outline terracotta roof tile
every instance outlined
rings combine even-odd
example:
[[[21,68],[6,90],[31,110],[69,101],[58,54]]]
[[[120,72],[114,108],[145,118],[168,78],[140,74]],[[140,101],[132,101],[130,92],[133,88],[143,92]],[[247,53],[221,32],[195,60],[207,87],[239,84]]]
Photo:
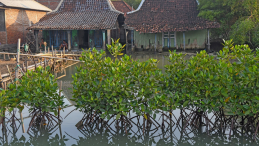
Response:
[[[63,0],[63,1],[59,7],[54,11],[46,15],[37,23],[29,28],[27,29],[62,29],[66,30],[77,29],[112,29],[116,28],[116,23],[118,16],[123,13],[116,10],[109,0]]]
[[[132,27],[136,30],[145,33],[155,33],[159,32],[178,31],[199,30],[209,28],[216,28],[220,27],[219,23],[205,20],[205,19],[198,17],[197,3],[196,0],[145,0],[140,9],[134,11],[127,14],[125,22],[127,26]]]
[[[135,9],[132,10],[132,7],[128,4],[125,2],[121,0],[116,0],[118,1],[112,1],[113,4],[116,10],[117,10],[124,13],[125,16],[126,14],[126,13],[134,10]]]

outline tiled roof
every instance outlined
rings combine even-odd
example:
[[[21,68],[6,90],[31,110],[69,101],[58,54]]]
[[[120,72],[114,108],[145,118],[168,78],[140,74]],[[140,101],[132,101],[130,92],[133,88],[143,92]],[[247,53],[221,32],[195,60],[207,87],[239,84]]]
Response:
[[[57,8],[56,10],[46,15],[37,23],[29,28],[27,29],[61,29],[65,30],[82,29],[94,30],[95,29],[112,29],[116,28],[116,22],[119,15],[124,13],[122,13],[116,10],[110,1],[111,0],[63,0]]]
[[[143,0],[139,7],[136,11],[130,12],[126,15],[126,18],[125,22],[128,27],[133,27],[134,29],[143,33],[155,33],[159,32],[178,31],[199,30],[209,28],[216,28],[220,27],[219,23],[205,20],[205,19],[198,17],[197,2],[196,0]]]
[[[124,13],[126,16],[126,13],[134,10],[135,9],[132,10],[132,7],[128,4],[125,2],[121,0],[116,0],[118,1],[112,1],[113,6],[114,4],[115,9],[119,11]]]
[[[52,10],[43,5],[33,0],[0,0],[0,6],[6,7],[17,8],[32,10],[41,11],[49,12]]]
[[[34,0],[45,6],[51,9],[51,10],[55,10],[59,4],[61,0]]]

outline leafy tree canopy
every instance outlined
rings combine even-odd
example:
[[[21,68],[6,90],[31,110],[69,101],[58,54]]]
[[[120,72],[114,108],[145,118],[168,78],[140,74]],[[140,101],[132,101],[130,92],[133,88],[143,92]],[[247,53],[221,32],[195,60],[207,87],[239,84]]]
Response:
[[[199,16],[210,20],[219,22],[222,26],[218,29],[214,30],[214,37],[220,37],[226,39],[233,39],[236,43],[241,44],[248,43],[254,47],[259,45],[259,37],[258,39],[259,31],[259,24],[258,26],[259,18],[259,0],[198,0],[199,4],[198,8],[200,11]]]

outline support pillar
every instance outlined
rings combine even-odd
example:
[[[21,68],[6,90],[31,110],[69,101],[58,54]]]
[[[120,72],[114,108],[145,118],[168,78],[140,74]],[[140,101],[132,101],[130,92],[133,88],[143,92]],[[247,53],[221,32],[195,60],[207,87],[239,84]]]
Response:
[[[170,47],[170,32],[167,32],[168,35],[167,40],[167,46],[169,50]]]
[[[69,30],[67,31],[68,37],[68,50],[71,51],[71,31]]]
[[[157,49],[157,33],[155,33],[155,53]]]
[[[128,49],[128,32],[125,28],[125,32],[126,44],[126,53]]]
[[[184,52],[186,50],[185,41],[185,32],[183,32],[183,42]]]
[[[131,30],[131,47],[133,52],[134,50],[134,45],[133,47],[134,43],[133,45],[134,39],[134,30]]]
[[[210,52],[210,29],[207,29],[208,35],[208,45],[207,43],[208,47],[208,52]]]
[[[162,32],[162,47],[164,47],[164,32]]]
[[[108,28],[107,33],[108,44],[111,45],[111,30],[109,29]]]
[[[39,30],[34,30],[35,40],[36,51],[37,53],[40,52],[39,49],[39,43],[38,36]]]
[[[176,33],[175,31],[174,34],[174,46],[177,50],[179,48],[176,48],[177,46]]]
[[[103,38],[103,44],[102,48],[105,52],[106,48],[106,40],[105,42],[106,39],[105,34],[105,30],[102,30]]]

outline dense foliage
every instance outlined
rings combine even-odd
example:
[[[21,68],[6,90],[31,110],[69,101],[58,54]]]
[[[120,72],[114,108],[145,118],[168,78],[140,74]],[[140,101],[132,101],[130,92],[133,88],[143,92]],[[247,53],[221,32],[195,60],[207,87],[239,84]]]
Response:
[[[241,44],[248,43],[254,47],[259,46],[259,41],[258,37],[259,31],[259,4],[258,0],[203,0],[199,0],[199,9],[200,11],[199,16],[210,20],[219,22],[222,26],[220,28],[213,31],[214,37],[221,37],[224,39],[233,39],[235,43]]]
[[[2,91],[0,94],[2,94],[0,107],[2,107],[0,112],[4,112],[7,108],[9,111],[13,111],[14,108],[18,108],[21,112],[23,110],[24,106],[24,105],[28,105],[30,111],[40,110],[42,112],[54,112],[56,115],[60,109],[64,108],[64,104],[63,100],[64,96],[59,96],[58,92],[58,85],[54,76],[49,71],[49,67],[46,71],[42,67],[38,67],[36,71],[29,71],[23,76],[21,80],[19,80],[17,85],[15,84],[10,84],[7,91]]]
[[[101,114],[103,118],[106,117],[109,119],[112,115],[116,115],[117,119],[122,115],[126,116],[130,110],[134,110],[138,114],[149,112],[153,112],[147,107],[148,103],[155,93],[159,87],[159,84],[158,84],[161,73],[156,66],[156,60],[151,59],[145,62],[133,61],[130,56],[125,55],[121,59],[117,59],[113,60],[109,57],[104,58],[105,52],[103,51],[100,52],[95,49],[91,51],[84,51],[82,55],[81,60],[86,63],[78,68],[78,73],[73,76],[74,80],[73,85],[74,94],[73,99],[77,103],[76,107],[86,112],[93,111],[97,111]]]
[[[166,72],[163,74],[157,67],[157,60],[151,59],[145,62],[133,61],[130,56],[125,55],[119,59],[112,59],[109,57],[104,57],[105,52],[94,49],[91,51],[84,51],[81,58],[86,63],[78,68],[78,72],[74,77],[74,100],[77,104],[76,107],[85,112],[93,112],[101,114],[103,118],[110,118],[116,115],[117,119],[122,115],[126,115],[131,111],[146,118],[150,115],[156,118],[156,113],[161,110],[169,112],[177,108],[181,109],[186,108],[192,109],[196,108],[200,111],[224,111],[228,114],[241,116],[246,115],[252,116],[258,113],[259,109],[258,103],[259,95],[259,50],[252,52],[248,45],[239,45],[233,46],[232,41],[226,41],[223,50],[216,56],[212,56],[203,51],[186,61],[184,55],[175,52],[171,52],[169,58],[171,64],[166,66]]]
[[[258,62],[259,56],[259,50],[256,51],[256,55],[247,45],[236,45],[235,47],[231,41],[226,41],[225,46],[222,51],[220,51],[217,57],[210,56],[204,51],[201,52],[187,61],[183,59],[183,54],[170,53],[170,59],[171,65],[167,65],[167,71],[169,83],[169,90],[173,91],[180,102],[179,108],[185,107],[198,107],[200,111],[217,111],[221,110],[225,107],[229,109],[228,114],[249,115],[253,115],[258,113],[259,81],[259,66]]]

